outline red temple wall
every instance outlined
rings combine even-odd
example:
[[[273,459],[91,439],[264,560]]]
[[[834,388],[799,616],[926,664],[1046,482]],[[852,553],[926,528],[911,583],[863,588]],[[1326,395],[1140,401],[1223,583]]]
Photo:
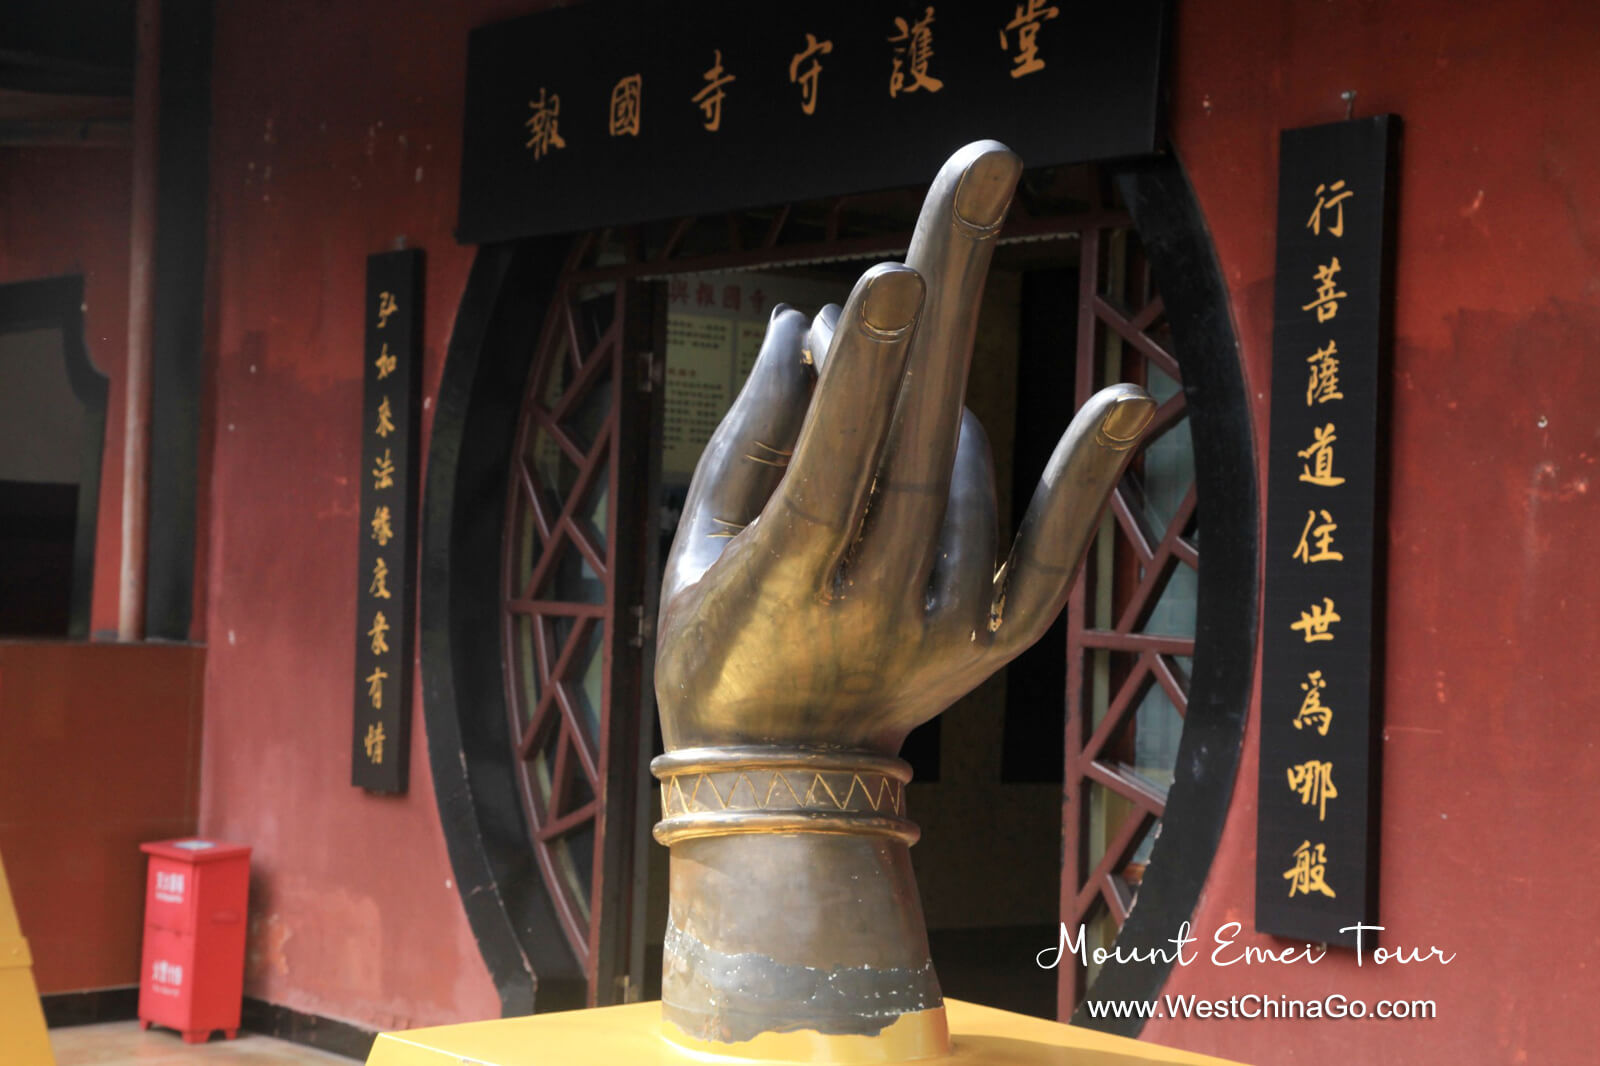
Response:
[[[1393,378],[1380,919],[1390,945],[1441,946],[1455,962],[1357,967],[1347,952],[1314,965],[1213,967],[1206,958],[1175,970],[1166,991],[1215,998],[1257,992],[1305,998],[1436,999],[1437,1021],[1156,1021],[1147,1038],[1256,1063],[1579,1061],[1587,1055],[1583,1014],[1600,992],[1600,973],[1584,961],[1598,934],[1588,888],[1600,874],[1600,811],[1586,793],[1600,729],[1591,713],[1600,573],[1592,564],[1600,367],[1592,352],[1600,329],[1600,149],[1593,118],[1600,74],[1593,61],[1600,23],[1589,5],[1549,1],[1519,6],[1334,2],[1314,5],[1205,0],[1180,5],[1172,113],[1174,138],[1198,193],[1232,297],[1263,456],[1268,430],[1278,129],[1342,119],[1341,91],[1356,89],[1356,115],[1395,112],[1403,117]],[[1253,922],[1258,713],[1285,697],[1259,693],[1225,833],[1194,927],[1205,942],[1227,921]],[[1283,947],[1268,938],[1242,937],[1241,943]]]
[[[404,245],[425,249],[423,456],[449,333],[474,251],[454,241],[466,48],[469,28],[527,10],[528,4],[320,3],[299,0],[272,9],[218,6],[214,57],[213,204],[217,226],[211,254],[216,306],[206,708],[201,817],[202,831],[255,846],[246,993],[298,1010],[382,1029],[499,1015],[499,1001],[466,921],[448,860],[431,782],[419,698],[413,699],[409,794],[377,797],[350,786],[364,294],[366,255]]]
[[[57,642],[2,641],[0,647],[0,850],[41,995],[136,984],[139,979],[146,860],[139,843],[193,833],[198,807],[202,680],[205,649],[191,645],[140,646]]]

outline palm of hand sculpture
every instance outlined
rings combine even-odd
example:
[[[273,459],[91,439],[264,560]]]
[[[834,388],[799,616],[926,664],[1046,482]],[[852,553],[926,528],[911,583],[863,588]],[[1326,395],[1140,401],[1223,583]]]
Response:
[[[892,756],[910,729],[934,716],[1038,639],[1057,615],[1110,492],[1155,410],[1153,401],[1135,385],[1101,390],[1078,412],[1052,455],[1004,565],[997,570],[996,495],[988,442],[978,421],[962,407],[984,279],[1022,167],[1019,158],[995,141],[966,146],[945,164],[928,193],[904,264],[881,264],[862,275],[842,310],[830,305],[811,323],[781,304],[775,311],[751,377],[709,444],[697,468],[665,573],[655,683],[667,749],[753,744],[866,750]]]

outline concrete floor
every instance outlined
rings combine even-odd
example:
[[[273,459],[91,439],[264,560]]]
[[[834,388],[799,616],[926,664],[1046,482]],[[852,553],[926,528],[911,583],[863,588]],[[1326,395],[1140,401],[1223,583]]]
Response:
[[[186,1045],[177,1033],[159,1028],[141,1032],[138,1021],[128,1021],[52,1029],[49,1034],[57,1066],[351,1066],[354,1060],[260,1035],[241,1033],[237,1039],[225,1041],[218,1035],[205,1045]]]

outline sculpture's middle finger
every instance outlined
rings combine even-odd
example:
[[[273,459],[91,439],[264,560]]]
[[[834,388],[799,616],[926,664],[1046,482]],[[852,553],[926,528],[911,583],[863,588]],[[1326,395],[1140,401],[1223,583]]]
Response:
[[[997,141],[982,141],[961,148],[941,169],[923,204],[906,263],[925,277],[927,292],[923,313],[914,336],[866,530],[851,565],[856,578],[904,588],[908,596],[919,600],[930,567],[946,505],[979,306],[993,247],[1021,172],[1021,160]]]

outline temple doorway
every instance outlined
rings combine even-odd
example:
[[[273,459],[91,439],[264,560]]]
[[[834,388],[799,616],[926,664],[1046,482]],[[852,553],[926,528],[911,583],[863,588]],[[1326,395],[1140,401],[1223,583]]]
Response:
[[[1073,1007],[1094,974],[1038,969],[1033,956],[1054,943],[1059,921],[1084,922],[1095,942],[1110,946],[1136,897],[1156,838],[1181,734],[1193,648],[1198,561],[1193,455],[1178,361],[1137,233],[1109,178],[1090,166],[1029,171],[996,254],[985,295],[966,401],[987,427],[995,455],[1002,544],[1007,544],[1054,443],[1079,403],[1097,388],[1121,379],[1145,384],[1162,404],[1147,445],[1120,488],[1067,612],[1040,644],[909,738],[903,753],[916,770],[909,803],[925,834],[914,855],[936,965],[948,994],[1049,1017]],[[781,300],[809,313],[844,298],[862,268],[903,254],[921,197],[912,189],[585,235],[567,261],[532,361],[508,485],[502,626],[511,730],[531,844],[565,938],[583,970],[591,1003],[658,994],[666,898],[666,851],[644,843],[660,809],[642,764],[661,750],[645,658],[660,572],[698,455],[750,371],[773,304]],[[650,400],[635,397],[640,359],[655,361]]]

